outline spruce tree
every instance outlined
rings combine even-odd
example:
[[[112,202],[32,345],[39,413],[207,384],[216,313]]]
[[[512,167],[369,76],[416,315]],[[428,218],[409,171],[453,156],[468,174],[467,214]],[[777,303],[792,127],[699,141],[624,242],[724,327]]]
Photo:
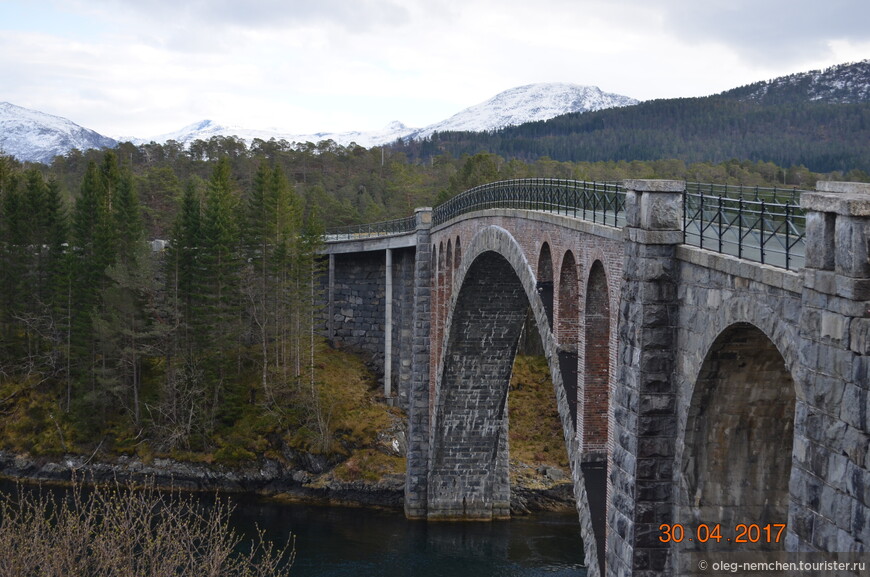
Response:
[[[209,355],[205,362],[210,390],[212,412],[215,416],[223,395],[232,360],[239,361],[240,313],[240,276],[241,272],[240,243],[240,229],[237,217],[239,202],[237,189],[232,177],[229,160],[222,157],[218,162],[208,183],[202,225],[202,243],[200,247],[199,266],[198,300],[202,301],[202,312],[198,315],[198,326],[194,327],[198,335],[202,336]]]

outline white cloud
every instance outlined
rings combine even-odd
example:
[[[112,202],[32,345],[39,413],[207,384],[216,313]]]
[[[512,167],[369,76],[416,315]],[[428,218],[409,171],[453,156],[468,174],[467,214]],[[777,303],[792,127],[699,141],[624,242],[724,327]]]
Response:
[[[395,119],[416,127],[433,123],[510,87],[536,82],[557,81],[597,85],[602,89],[643,99],[710,94],[774,76],[870,57],[869,4],[861,0],[834,0],[824,3],[777,0],[662,0],[653,4],[643,0],[501,0],[261,0],[241,3],[235,0],[138,0],[63,0],[35,6],[22,0],[0,2],[0,78],[5,79],[0,99],[57,114],[109,135],[149,136],[171,131],[206,117],[228,124],[302,132],[376,129]]]

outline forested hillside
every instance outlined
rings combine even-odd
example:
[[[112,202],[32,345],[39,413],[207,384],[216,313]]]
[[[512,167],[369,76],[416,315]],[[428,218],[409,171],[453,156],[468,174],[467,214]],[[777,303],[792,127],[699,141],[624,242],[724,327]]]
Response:
[[[718,163],[734,159],[773,163],[783,166],[804,166],[815,172],[870,171],[870,103],[835,103],[783,97],[766,100],[739,100],[740,93],[729,96],[651,101],[628,107],[561,116],[547,121],[526,124],[489,133],[456,132],[435,134],[425,141],[404,143],[396,148],[414,159],[426,160],[443,154],[458,155],[484,151],[508,158],[530,160],[545,156],[561,161],[580,162],[613,161],[648,161],[677,158],[687,163]]]

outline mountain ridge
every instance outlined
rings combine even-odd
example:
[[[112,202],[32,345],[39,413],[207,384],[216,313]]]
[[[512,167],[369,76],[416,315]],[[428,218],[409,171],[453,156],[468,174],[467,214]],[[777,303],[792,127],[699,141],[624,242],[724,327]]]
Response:
[[[238,137],[250,143],[255,139],[295,142],[316,142],[332,140],[341,145],[357,144],[364,147],[382,146],[401,140],[424,138],[436,132],[463,129],[487,131],[574,112],[585,112],[613,106],[625,106],[639,102],[627,96],[605,93],[596,87],[565,83],[539,83],[508,89],[484,102],[465,109],[447,119],[423,128],[411,128],[397,120],[380,129],[367,131],[325,132],[309,134],[297,134],[275,130],[254,129],[225,125],[210,119],[199,120],[176,131],[146,138],[113,139],[81,127],[69,120],[6,103],[6,109],[0,108],[0,150],[26,161],[50,162],[54,156],[67,153],[71,149],[114,147],[121,141],[128,140],[135,144],[162,143],[172,140],[187,146],[195,140],[207,140],[213,136]],[[78,138],[66,135],[77,134]]]
[[[300,135],[276,130],[260,130],[222,125],[213,120],[201,120],[174,132],[146,139],[130,138],[134,144],[163,143],[172,140],[184,145],[216,136],[236,136],[250,143],[255,139],[295,142],[319,142],[331,140],[341,145],[356,144],[367,148],[400,143],[424,142],[438,136],[442,141],[462,135],[479,133],[485,139],[487,133],[500,132],[504,138],[513,138],[524,131],[517,129],[527,125],[539,126],[536,136],[519,136],[525,140],[547,138],[546,133],[554,126],[569,123],[590,113],[607,113],[607,123],[616,118],[632,118],[647,131],[654,129],[649,118],[637,119],[651,110],[661,116],[661,108],[683,106],[689,110],[705,99],[770,107],[823,103],[843,105],[870,103],[870,59],[833,66],[823,70],[797,73],[736,88],[700,99],[680,98],[641,102],[627,96],[605,93],[596,87],[565,83],[538,83],[508,89],[481,103],[467,108],[442,121],[423,128],[410,128],[396,120],[380,130],[333,133],[327,132]],[[11,155],[21,160],[50,163],[54,156],[67,153],[71,149],[115,147],[120,141],[82,127],[67,119],[6,103],[0,103],[0,152]],[[602,116],[583,120],[583,131],[589,133],[601,129]],[[616,149],[621,158],[631,156],[636,146],[629,141]],[[739,109],[729,112],[731,124],[745,124]],[[630,138],[631,142],[649,137],[641,133]],[[511,150],[516,150],[527,144],[516,143]],[[672,126],[660,126],[661,131],[672,130]],[[594,143],[583,143],[584,151]],[[574,154],[587,154],[579,148]],[[677,154],[678,150],[672,149],[667,154]]]
[[[404,140],[425,138],[436,132],[467,130],[483,132],[539,120],[545,120],[562,114],[593,111],[611,107],[635,104],[640,102],[630,97],[602,92],[598,87],[566,83],[536,83],[508,89],[483,102],[467,108],[446,119],[422,128],[410,128],[399,121],[393,121],[380,130],[367,131],[321,132],[309,134],[298,134],[273,130],[261,130],[222,125],[212,120],[201,120],[174,132],[134,141],[139,143],[175,141],[186,144],[198,139],[206,139],[213,136],[236,136],[250,142],[253,138],[284,140],[291,142],[315,142],[331,140],[343,145],[354,143],[367,148],[392,143],[400,139]]]

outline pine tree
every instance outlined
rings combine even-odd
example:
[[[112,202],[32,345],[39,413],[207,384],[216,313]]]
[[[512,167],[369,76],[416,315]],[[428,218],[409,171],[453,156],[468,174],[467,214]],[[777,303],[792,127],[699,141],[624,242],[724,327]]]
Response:
[[[129,170],[110,168],[106,175],[111,192],[112,226],[117,241],[114,261],[105,271],[107,281],[99,296],[99,311],[94,321],[95,332],[99,342],[99,349],[102,360],[101,375],[102,393],[112,393],[128,411],[135,425],[141,421],[142,359],[154,346],[157,332],[152,315],[156,294],[156,285],[149,248],[145,240],[141,209]]]

